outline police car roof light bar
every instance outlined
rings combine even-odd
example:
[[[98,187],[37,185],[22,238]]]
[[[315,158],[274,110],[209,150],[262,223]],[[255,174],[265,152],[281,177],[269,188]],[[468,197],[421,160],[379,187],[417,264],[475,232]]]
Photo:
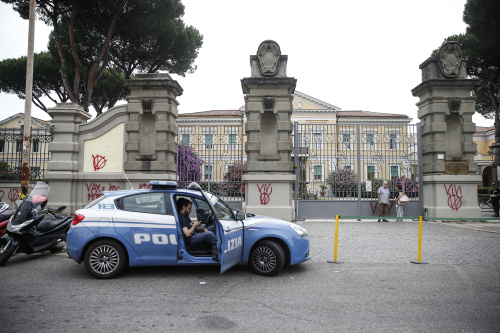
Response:
[[[163,181],[153,180],[155,181],[150,181],[149,184],[152,188],[152,190],[173,190],[177,189],[178,185],[177,182],[173,181]]]

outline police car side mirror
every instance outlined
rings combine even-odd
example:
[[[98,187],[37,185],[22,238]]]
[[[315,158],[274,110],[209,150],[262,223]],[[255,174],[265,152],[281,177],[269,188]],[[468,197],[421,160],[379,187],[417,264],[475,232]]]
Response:
[[[241,220],[245,219],[246,216],[244,212],[240,211],[238,211],[236,216],[237,220]]]

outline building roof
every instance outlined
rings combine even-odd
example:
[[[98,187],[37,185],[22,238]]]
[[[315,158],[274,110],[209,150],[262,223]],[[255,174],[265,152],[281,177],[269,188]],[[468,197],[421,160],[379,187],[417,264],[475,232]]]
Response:
[[[342,109],[338,107],[329,103],[323,101],[311,96],[301,92],[295,90],[294,94],[294,98],[296,98],[301,99],[318,106],[319,107],[323,109],[333,110],[338,111]]]
[[[480,126],[476,126],[476,132],[486,132],[492,130],[496,129],[495,128],[495,126],[486,127]]]
[[[396,118],[408,118],[408,116],[403,114],[396,114],[384,113],[367,111],[355,110],[345,110],[343,111],[337,111],[336,113],[337,117],[374,117],[381,118],[379,117]]]
[[[239,117],[243,116],[243,112],[239,110],[209,110],[211,111],[206,111],[187,113],[179,114],[178,116],[179,118],[186,117],[215,117],[219,116],[226,117]]]
[[[50,121],[46,121],[32,116],[31,118],[31,122],[36,125],[41,127],[45,127],[50,125],[51,123]],[[24,120],[25,116],[25,114],[23,113],[17,113],[5,119],[1,120],[0,121],[0,126],[3,124],[5,124],[10,121],[17,118],[20,118]]]

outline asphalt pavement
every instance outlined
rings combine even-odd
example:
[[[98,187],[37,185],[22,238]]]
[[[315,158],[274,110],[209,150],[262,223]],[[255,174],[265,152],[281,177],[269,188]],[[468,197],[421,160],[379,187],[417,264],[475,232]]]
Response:
[[[500,332],[500,222],[422,222],[421,264],[411,264],[417,259],[419,221],[388,222],[341,220],[338,227],[337,263],[328,263],[334,258],[335,220],[310,220],[297,222],[308,230],[311,242],[311,260],[299,265],[287,267],[276,277],[255,276],[246,266],[234,267],[220,276],[218,267],[151,267],[131,268],[115,280],[95,280],[82,267],[66,257],[64,253],[40,255],[15,255],[0,271],[0,332],[295,332]]]

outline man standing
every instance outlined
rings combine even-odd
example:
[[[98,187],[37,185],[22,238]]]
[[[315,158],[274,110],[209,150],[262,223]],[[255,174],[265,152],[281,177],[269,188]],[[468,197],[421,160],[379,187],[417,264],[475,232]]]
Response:
[[[388,188],[388,183],[389,182],[385,181],[383,183],[383,187],[380,187],[377,193],[379,208],[379,217],[383,217],[387,216],[388,212],[388,207],[390,192]],[[388,220],[384,219],[381,221],[385,222],[389,222]],[[378,219],[378,223],[382,220]]]
[[[500,197],[499,199],[500,194],[500,190],[497,186],[496,182],[493,182],[492,184],[492,188],[490,192],[490,197],[493,204],[494,211],[495,215],[492,216],[494,217],[499,217],[499,203]]]

